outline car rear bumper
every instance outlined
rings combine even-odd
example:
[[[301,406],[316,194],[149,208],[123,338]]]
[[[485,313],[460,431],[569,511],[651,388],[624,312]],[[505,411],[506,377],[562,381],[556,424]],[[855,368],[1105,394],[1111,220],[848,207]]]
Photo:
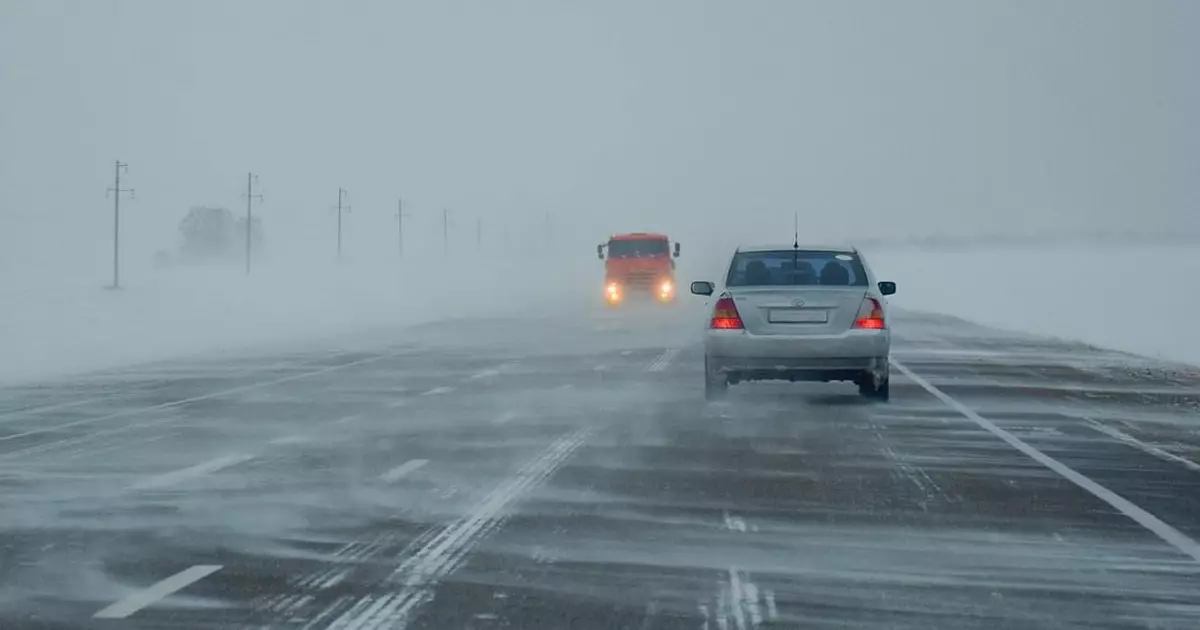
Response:
[[[710,331],[706,340],[706,365],[709,372],[726,374],[732,382],[754,380],[828,381],[856,381],[865,373],[886,374],[888,357],[890,350],[890,334],[886,331],[872,331],[854,330],[840,335],[794,337],[788,336],[751,335],[743,331]]]
[[[706,355],[730,360],[763,361],[770,363],[774,361],[829,361],[836,364],[845,360],[853,362],[879,357],[886,357],[890,351],[890,332],[886,330],[852,330],[842,334],[794,336],[774,335],[752,335],[743,330],[709,330],[706,337]]]

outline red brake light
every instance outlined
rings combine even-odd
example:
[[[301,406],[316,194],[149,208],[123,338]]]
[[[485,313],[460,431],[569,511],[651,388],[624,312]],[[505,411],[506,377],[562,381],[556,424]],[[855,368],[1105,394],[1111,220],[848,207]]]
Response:
[[[874,298],[866,297],[863,302],[858,313],[853,327],[859,329],[868,329],[881,330],[886,328],[883,311],[879,301]]]
[[[726,296],[718,299],[715,305],[711,321],[710,328],[715,329],[743,329],[744,327],[736,306],[732,298]]]

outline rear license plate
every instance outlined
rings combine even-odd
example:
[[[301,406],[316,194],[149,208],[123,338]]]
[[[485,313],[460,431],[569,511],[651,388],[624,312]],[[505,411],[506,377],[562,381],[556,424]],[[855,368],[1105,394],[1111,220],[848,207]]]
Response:
[[[827,323],[827,319],[828,315],[826,310],[818,309],[773,309],[769,311],[768,317],[769,323]]]

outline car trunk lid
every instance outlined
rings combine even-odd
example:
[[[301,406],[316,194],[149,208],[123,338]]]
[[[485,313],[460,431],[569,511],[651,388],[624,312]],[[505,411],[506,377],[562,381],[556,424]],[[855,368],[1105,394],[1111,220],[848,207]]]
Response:
[[[823,287],[811,287],[738,287],[729,291],[736,305],[746,331],[756,335],[816,335],[839,334],[851,328],[864,299],[867,286]]]

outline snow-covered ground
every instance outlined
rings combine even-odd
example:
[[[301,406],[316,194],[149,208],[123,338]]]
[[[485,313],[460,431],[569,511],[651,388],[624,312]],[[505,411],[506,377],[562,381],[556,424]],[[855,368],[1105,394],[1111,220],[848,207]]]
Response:
[[[0,285],[6,297],[0,317],[0,382],[20,382],[180,356],[260,350],[268,346],[300,350],[335,343],[350,347],[360,340],[375,342],[410,325],[443,318],[544,310],[549,298],[557,304],[586,294],[579,290],[586,284],[566,270],[530,272],[545,266],[525,261],[485,257],[430,261],[416,256],[402,260],[262,267],[247,278],[239,266],[131,272],[120,291],[106,290],[96,276],[59,282],[51,278]],[[582,255],[574,273],[587,273],[587,258]]]
[[[439,256],[358,262],[263,266],[248,279],[236,268],[176,271],[135,270],[122,291],[104,291],[100,275],[60,282],[53,273],[28,281],[16,276],[0,277],[5,303],[0,312],[0,382],[27,381],[183,355],[234,352],[271,345],[297,347],[315,340],[350,339],[358,332],[400,331],[407,325],[449,317],[591,308],[603,269],[588,251],[576,256],[531,257],[471,256],[446,261]],[[1186,279],[1200,277],[1200,248],[1181,246],[1023,248],[1008,246],[962,251],[926,251],[896,248],[868,252],[880,276],[898,281],[900,291],[892,302],[900,307],[948,313],[993,326],[1061,337],[1171,360],[1200,364],[1200,337],[1193,322],[1200,299]],[[721,261],[680,258],[680,284],[712,275],[695,271]]]
[[[1196,328],[1196,315],[1200,308],[1200,293],[1193,279],[1200,278],[1200,247],[1185,244],[1124,246],[1079,244],[1052,248],[1010,246],[958,251],[927,252],[914,249],[884,249],[868,252],[872,264],[880,275],[898,282],[899,290],[892,303],[898,306],[947,313],[987,325],[1085,342],[1094,345],[1169,360],[1200,365],[1200,334]]]

